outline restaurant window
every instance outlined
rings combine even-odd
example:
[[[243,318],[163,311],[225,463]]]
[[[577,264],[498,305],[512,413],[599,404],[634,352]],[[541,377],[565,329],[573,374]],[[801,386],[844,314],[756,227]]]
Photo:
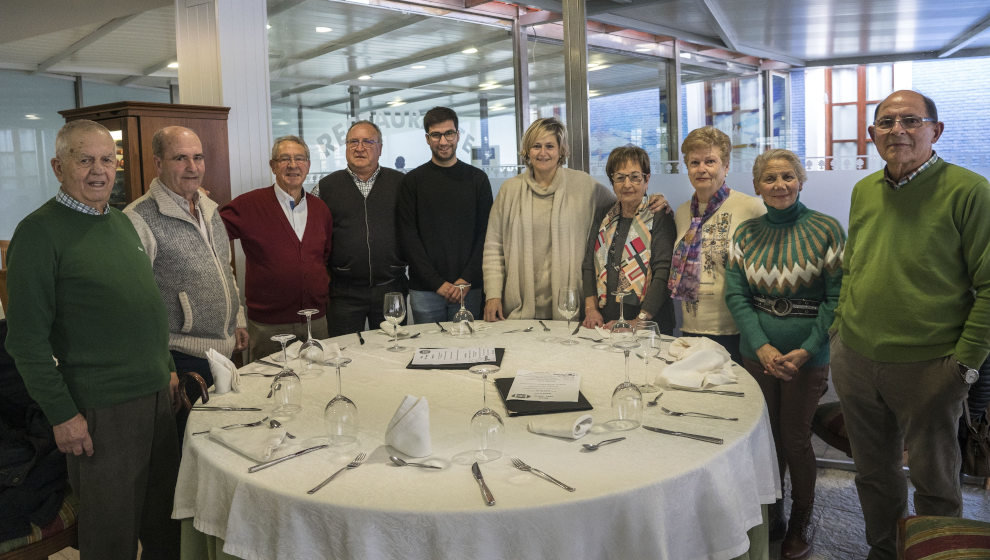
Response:
[[[877,165],[876,158],[870,156],[873,152],[867,128],[872,121],[876,106],[893,91],[893,64],[879,64],[873,65],[848,66],[825,69],[826,103],[826,169],[867,169]]]
[[[740,162],[744,168],[762,151],[763,123],[763,95],[761,81],[757,75],[705,82],[706,106],[709,108],[706,123],[724,132],[730,137],[732,144],[733,163]]]

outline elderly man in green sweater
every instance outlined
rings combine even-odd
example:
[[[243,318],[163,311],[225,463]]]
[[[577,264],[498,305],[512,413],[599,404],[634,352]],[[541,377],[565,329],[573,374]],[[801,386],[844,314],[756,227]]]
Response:
[[[831,344],[833,378],[840,400],[857,470],[856,483],[865,518],[871,560],[895,558],[897,519],[907,514],[907,483],[901,468],[903,448],[907,448],[917,514],[959,516],[963,512],[959,476],[961,460],[956,434],[964,398],[990,348],[990,183],[982,176],[944,161],[932,149],[944,130],[932,100],[914,91],[896,91],[878,106],[869,132],[887,167],[858,182],[852,195],[848,237],[843,260],[844,275]]]
[[[70,481],[79,499],[79,548],[82,559],[135,559],[140,538],[144,558],[178,558],[178,524],[170,518],[179,454],[173,408],[178,403],[175,368],[168,349],[168,322],[147,255],[130,220],[108,204],[117,165],[114,142],[107,130],[96,122],[80,120],[68,123],[58,132],[52,167],[62,186],[56,196],[24,219],[15,230],[8,253],[10,306],[7,311],[9,332],[6,344],[32,398],[36,400],[53,426],[57,447],[67,455]]]

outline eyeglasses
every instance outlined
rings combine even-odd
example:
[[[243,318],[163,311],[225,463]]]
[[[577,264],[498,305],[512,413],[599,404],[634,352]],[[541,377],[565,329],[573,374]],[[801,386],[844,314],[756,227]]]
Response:
[[[625,183],[627,179],[634,185],[639,185],[643,183],[646,178],[646,175],[638,172],[635,172],[628,175],[617,173],[613,174],[611,177],[613,184],[619,185]]]
[[[936,119],[926,117],[910,116],[898,117],[900,118],[884,117],[876,120],[874,123],[875,128],[882,130],[891,130],[899,122],[904,129],[909,130],[917,129],[927,122],[935,122]]]
[[[283,165],[287,165],[291,163],[302,164],[309,161],[311,159],[306,156],[281,156],[275,160],[278,164]]]
[[[360,146],[366,149],[371,149],[380,143],[378,141],[370,139],[350,139],[346,141],[346,143],[349,149],[356,149]]]
[[[449,130],[442,133],[440,132],[431,132],[426,135],[433,141],[440,141],[441,137],[449,141],[453,141],[457,137],[458,131],[454,130]]]

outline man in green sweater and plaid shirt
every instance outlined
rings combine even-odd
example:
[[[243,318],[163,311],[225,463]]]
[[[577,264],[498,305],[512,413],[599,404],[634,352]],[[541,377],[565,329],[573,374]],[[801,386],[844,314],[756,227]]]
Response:
[[[9,329],[6,345],[29,391],[53,426],[57,447],[67,455],[70,482],[79,499],[79,547],[81,559],[134,559],[140,539],[145,559],[178,559],[178,523],[170,518],[178,466],[179,451],[173,409],[177,402],[177,381],[168,347],[169,335],[165,309],[143,245],[127,216],[108,205],[117,166],[114,142],[106,128],[94,122],[81,120],[67,123],[56,137],[56,157],[50,162],[62,186],[56,196],[24,219],[15,230],[8,253]]]
[[[907,486],[901,467],[903,449],[907,448],[916,514],[958,516],[962,513],[960,481],[961,452],[956,437],[963,401],[990,349],[990,185],[984,177],[941,160],[932,148],[944,130],[932,100],[914,91],[896,91],[878,105],[869,133],[887,167],[861,180],[854,188],[843,262],[844,273],[831,344],[833,380],[839,396],[857,470],[856,483],[864,515],[871,560],[895,558],[897,520],[907,514]]]

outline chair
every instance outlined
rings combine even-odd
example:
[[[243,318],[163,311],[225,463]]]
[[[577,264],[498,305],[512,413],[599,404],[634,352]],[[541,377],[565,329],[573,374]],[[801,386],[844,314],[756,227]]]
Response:
[[[979,521],[952,517],[930,516],[910,516],[899,521],[897,538],[898,560],[975,559],[983,559],[990,558],[990,523]]]
[[[8,308],[9,303],[7,287],[7,269],[3,268],[5,269],[0,269],[0,304],[5,313]]]
[[[78,548],[78,531],[76,514],[78,507],[78,502],[73,493],[68,495],[65,499],[59,512],[55,519],[44,527],[39,527],[32,524],[32,531],[30,535],[6,541],[0,543],[0,560],[46,560],[50,556],[68,547]]]
[[[8,240],[0,240],[0,269],[6,270],[6,257],[10,241]]]

